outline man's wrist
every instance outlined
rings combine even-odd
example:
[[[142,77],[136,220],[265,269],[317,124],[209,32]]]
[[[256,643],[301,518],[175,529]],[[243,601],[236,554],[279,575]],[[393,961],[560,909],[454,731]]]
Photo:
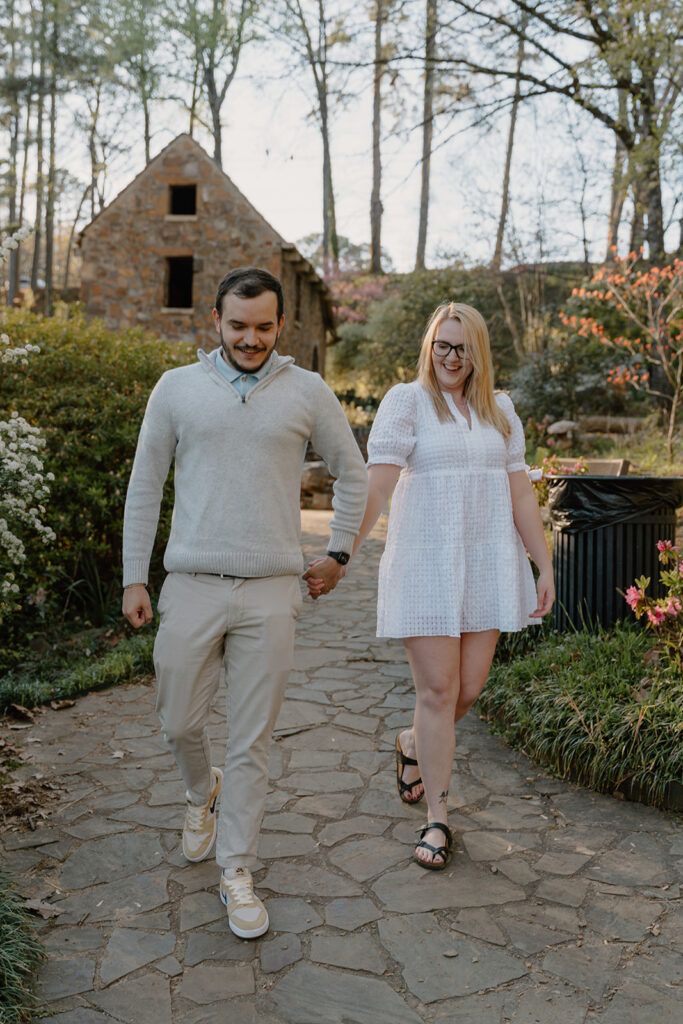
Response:
[[[350,559],[350,555],[346,552],[342,551],[332,551],[328,550],[326,553],[328,557],[334,559],[339,565],[344,566],[348,563]]]
[[[148,584],[144,583],[130,583],[132,584],[128,584],[123,587],[124,591],[135,587],[139,587],[141,586],[146,588]]]

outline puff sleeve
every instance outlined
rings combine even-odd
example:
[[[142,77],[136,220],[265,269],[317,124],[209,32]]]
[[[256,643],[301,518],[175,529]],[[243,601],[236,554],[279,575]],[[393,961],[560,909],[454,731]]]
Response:
[[[505,414],[510,424],[511,432],[505,441],[507,454],[506,467],[508,473],[528,469],[525,457],[525,438],[521,421],[515,410],[511,398],[505,392],[500,392],[495,395],[497,403]]]
[[[371,431],[367,444],[368,456],[368,466],[376,464],[391,464],[404,468],[416,442],[415,429],[417,402],[414,388],[409,384],[398,384],[389,390],[380,404]]]

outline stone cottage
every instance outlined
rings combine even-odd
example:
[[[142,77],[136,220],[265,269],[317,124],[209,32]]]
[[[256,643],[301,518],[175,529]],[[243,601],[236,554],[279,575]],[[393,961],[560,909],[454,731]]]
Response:
[[[256,265],[268,269],[283,282],[286,319],[278,350],[293,355],[299,365],[324,373],[326,343],[334,337],[334,321],[328,288],[308,261],[273,229],[197,142],[184,133],[173,140],[81,233],[82,261],[81,298],[88,316],[101,318],[112,328],[142,327],[170,340],[190,341],[209,350],[217,344],[211,318],[218,280],[235,266]]]

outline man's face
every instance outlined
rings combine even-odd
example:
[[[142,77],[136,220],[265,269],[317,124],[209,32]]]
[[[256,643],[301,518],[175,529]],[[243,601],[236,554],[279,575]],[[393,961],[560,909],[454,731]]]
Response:
[[[214,307],[213,316],[216,330],[220,337],[222,348],[226,357],[236,368],[248,373],[255,373],[265,364],[275,346],[284,322],[284,316],[277,320],[277,297],[274,292],[267,291],[254,298],[246,298],[233,293],[226,294],[223,298],[221,316]]]

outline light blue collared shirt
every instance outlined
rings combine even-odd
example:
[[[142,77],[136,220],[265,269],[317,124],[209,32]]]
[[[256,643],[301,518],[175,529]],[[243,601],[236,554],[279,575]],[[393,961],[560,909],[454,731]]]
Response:
[[[243,398],[244,398],[257,382],[269,373],[272,366],[272,354],[261,368],[254,373],[246,373],[227,362],[222,350],[216,359],[215,364],[217,368],[234,387]]]

